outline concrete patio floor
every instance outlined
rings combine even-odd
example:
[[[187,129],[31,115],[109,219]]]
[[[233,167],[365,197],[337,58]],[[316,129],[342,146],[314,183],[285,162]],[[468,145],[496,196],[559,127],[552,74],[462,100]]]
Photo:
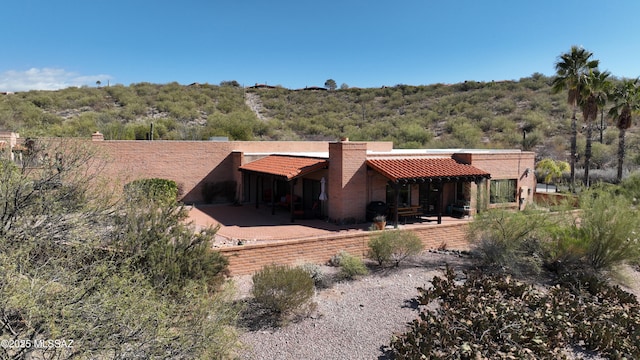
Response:
[[[360,232],[369,230],[371,223],[367,223],[344,225],[339,225],[319,219],[297,219],[291,223],[289,212],[283,209],[276,209],[275,215],[267,204],[256,209],[254,205],[246,204],[241,206],[225,204],[220,205],[197,205],[191,208],[189,214],[190,219],[197,229],[220,224],[220,228],[217,232],[214,246],[224,246],[237,245],[239,241],[244,244],[251,243],[265,243],[277,241],[321,237],[339,233]],[[405,225],[401,222],[398,227],[406,229],[421,227],[438,226],[435,216],[409,221]],[[442,216],[442,224],[448,224],[462,222],[468,222],[469,218],[458,219],[454,217]],[[393,222],[387,222],[387,228],[393,228]]]

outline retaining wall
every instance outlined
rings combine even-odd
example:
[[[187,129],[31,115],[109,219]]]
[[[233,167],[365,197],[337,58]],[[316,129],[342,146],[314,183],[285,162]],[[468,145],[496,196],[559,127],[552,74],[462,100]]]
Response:
[[[578,197],[574,195],[569,195],[560,193],[556,193],[536,192],[534,195],[534,200],[535,202],[544,206],[550,206],[559,205],[565,202],[571,203],[574,207],[578,207]]]
[[[229,259],[229,268],[231,275],[241,275],[252,274],[266,265],[274,264],[295,266],[307,263],[323,264],[328,262],[332,256],[343,250],[353,255],[364,258],[368,250],[369,237],[377,232],[362,232],[305,239],[284,241],[275,243],[244,245],[217,249]],[[414,232],[422,241],[426,249],[434,249],[444,247],[448,249],[467,250],[469,245],[465,237],[468,226],[467,222],[457,224],[444,224],[406,230]],[[399,231],[390,229],[384,231]]]

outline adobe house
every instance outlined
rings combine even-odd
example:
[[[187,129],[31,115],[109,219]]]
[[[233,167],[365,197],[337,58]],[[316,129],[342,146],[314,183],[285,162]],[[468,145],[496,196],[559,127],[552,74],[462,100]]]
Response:
[[[239,169],[242,173],[242,202],[271,206],[274,213],[276,207],[284,207],[290,211],[292,222],[298,217],[325,217],[332,221],[342,223],[357,223],[371,220],[367,212],[368,205],[380,201],[389,207],[388,215],[396,226],[402,218],[432,216],[439,221],[442,215],[469,216],[482,209],[501,206],[522,210],[534,197],[531,189],[535,189],[535,178],[532,173],[534,166],[534,153],[517,150],[443,150],[423,149],[406,150],[388,149],[380,151],[367,149],[370,143],[346,141],[328,143],[328,153],[272,154],[244,154],[245,160]]]
[[[141,178],[164,178],[176,181],[182,190],[181,201],[190,204],[201,204],[209,200],[215,202],[235,202],[250,206],[270,206],[273,212],[287,210],[293,222],[298,218],[320,217],[338,223],[359,223],[371,220],[371,204],[384,204],[388,222],[397,223],[411,218],[437,220],[442,216],[469,216],[484,209],[495,207],[523,209],[532,201],[535,187],[534,164],[534,153],[517,150],[436,149],[393,149],[392,142],[308,141],[121,141],[105,140],[103,135],[96,131],[89,142],[107,160],[100,171],[115,191],[121,191],[125,183]],[[0,136],[0,145],[12,150],[20,149],[20,140],[15,133],[2,132]],[[212,189],[217,192],[209,199],[205,196]]]

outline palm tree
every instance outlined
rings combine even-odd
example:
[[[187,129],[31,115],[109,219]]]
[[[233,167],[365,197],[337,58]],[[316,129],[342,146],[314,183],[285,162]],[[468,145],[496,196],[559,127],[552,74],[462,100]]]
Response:
[[[587,188],[590,185],[589,178],[590,163],[592,155],[592,148],[593,126],[598,114],[599,109],[604,108],[611,87],[611,83],[608,79],[610,73],[606,71],[602,72],[595,70],[590,70],[582,83],[581,92],[579,99],[579,104],[582,110],[587,132],[586,137],[584,184]]]
[[[632,125],[632,114],[640,109],[640,88],[638,85],[639,79],[637,78],[634,80],[625,80],[611,92],[610,98],[614,103],[613,107],[610,109],[609,114],[614,120],[619,131],[618,152],[618,156],[617,177],[618,183],[622,180],[623,164],[625,153],[625,142],[626,130]]]
[[[590,60],[594,54],[578,46],[572,46],[570,52],[561,55],[555,65],[557,75],[552,84],[552,90],[557,93],[566,89],[568,93],[567,103],[572,107],[571,132],[571,146],[570,165],[571,175],[570,186],[572,191],[574,191],[575,183],[575,167],[577,147],[577,122],[576,115],[581,94],[581,89],[586,77],[591,69],[596,69],[599,63],[599,60]]]

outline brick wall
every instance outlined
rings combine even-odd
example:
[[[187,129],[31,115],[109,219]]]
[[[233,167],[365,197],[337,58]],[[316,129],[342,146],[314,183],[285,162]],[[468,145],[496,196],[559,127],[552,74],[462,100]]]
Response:
[[[368,175],[369,186],[367,187],[369,192],[368,197],[368,203],[372,201],[378,201],[387,202],[386,195],[386,187],[388,183],[388,179],[373,170],[368,170]]]
[[[230,153],[233,148],[231,143],[200,142],[182,141],[99,141],[93,143],[110,158],[104,170],[104,175],[112,180],[117,189],[126,183],[139,178],[164,178],[176,181],[183,190],[183,200],[188,203],[202,201],[202,188],[206,182],[217,182],[234,180],[235,171]]]
[[[324,264],[328,262],[332,256],[343,250],[355,256],[364,258],[368,250],[369,235],[375,235],[375,232],[361,232],[354,234],[347,234],[297,240],[285,241],[277,243],[245,245],[217,249],[229,259],[229,268],[232,275],[240,275],[251,274],[267,265],[275,264],[296,266],[306,263]],[[414,232],[422,241],[426,249],[435,249],[443,246],[449,249],[467,250],[469,245],[465,237],[468,226],[467,222],[457,224],[443,224],[408,230]],[[388,231],[399,231],[397,230],[384,230]]]
[[[545,206],[552,206],[567,203],[573,204],[571,205],[577,208],[578,204],[578,196],[557,193],[535,192],[535,202],[541,204]]]
[[[532,203],[536,185],[536,180],[533,171],[535,163],[535,152],[505,151],[496,150],[498,151],[485,152],[463,153],[455,154],[454,158],[470,164],[491,174],[491,179],[485,183],[486,188],[483,190],[488,192],[489,181],[501,179],[517,179],[517,189],[526,189],[525,200],[521,205],[514,203],[511,207],[524,209],[526,205]],[[527,174],[525,170],[530,168],[531,172]],[[475,193],[476,189],[472,189]]]
[[[366,159],[367,143],[342,141],[344,142],[329,143],[329,170],[328,174],[329,178],[328,190],[329,202],[329,217],[332,221],[339,222],[354,220],[358,222],[364,221],[364,215],[367,203],[367,191],[366,186],[367,182]]]
[[[119,191],[125,183],[141,178],[159,177],[176,181],[183,190],[183,201],[189,203],[202,202],[202,189],[205,183],[235,180],[239,185],[241,176],[237,168],[240,162],[244,162],[242,153],[328,152],[328,143],[324,141],[241,141],[220,142],[206,141],[101,141],[97,137],[90,143],[98,148],[98,152],[104,156],[106,161],[103,173],[115,191]],[[378,151],[388,151],[392,149],[392,142],[371,142],[363,143],[367,149]]]
[[[366,204],[371,200],[385,199],[382,192],[366,193],[367,172],[364,163],[367,150],[382,152],[391,150],[392,142],[343,142],[329,143],[322,141],[285,141],[263,142],[241,141],[222,142],[202,141],[91,141],[108,160],[103,173],[115,190],[119,191],[125,183],[141,178],[157,177],[175,180],[183,190],[183,202],[196,203],[202,202],[202,189],[205,184],[226,181],[235,181],[240,184],[241,175],[237,168],[239,164],[245,162],[243,153],[312,152],[328,152],[331,146],[336,153],[330,164],[336,174],[330,174],[330,186],[337,186],[334,190],[329,189],[328,194],[336,197],[331,199],[333,214],[328,215],[337,220],[361,217]],[[533,175],[523,176],[525,168],[534,168],[534,152],[507,151],[494,152],[479,152],[454,154],[456,158],[491,173],[493,179],[518,178],[518,187],[526,186],[530,189],[535,189],[535,179]],[[373,176],[370,180],[378,185],[379,179]],[[534,200],[531,193],[526,202]],[[346,196],[339,196],[340,192]]]

